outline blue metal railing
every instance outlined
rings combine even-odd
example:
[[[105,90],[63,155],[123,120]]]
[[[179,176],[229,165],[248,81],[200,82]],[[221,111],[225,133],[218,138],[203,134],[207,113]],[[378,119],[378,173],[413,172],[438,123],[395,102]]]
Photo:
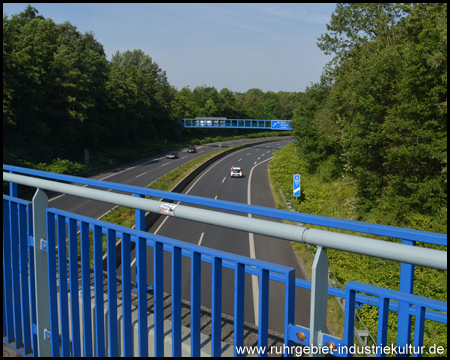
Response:
[[[122,264],[130,264],[130,246],[133,241],[136,246],[137,268],[146,269],[146,247],[153,247],[154,275],[154,282],[155,356],[164,356],[163,332],[163,251],[172,252],[172,356],[181,356],[181,255],[189,257],[191,261],[191,356],[200,356],[200,280],[201,261],[211,263],[212,267],[212,356],[221,356],[221,309],[222,287],[221,281],[223,263],[227,261],[227,267],[234,268],[236,281],[234,334],[235,348],[243,345],[244,331],[244,283],[245,267],[252,267],[252,273],[259,274],[260,292],[260,307],[258,337],[258,346],[268,346],[268,306],[267,301],[270,273],[274,272],[282,279],[286,290],[286,324],[292,323],[294,280],[294,269],[195,245],[77,215],[56,209],[47,209],[47,227],[48,231],[47,246],[49,265],[51,323],[50,342],[52,346],[52,356],[59,354],[59,336],[58,323],[61,322],[61,356],[70,356],[71,352],[75,356],[81,356],[81,346],[80,329],[83,336],[84,356],[93,356],[91,318],[91,302],[90,261],[93,259],[95,312],[96,356],[119,356],[117,316],[116,258],[115,249],[116,238],[120,237],[122,244]],[[131,310],[131,272],[129,266],[122,266],[122,272],[123,356],[133,356]],[[147,304],[146,271],[138,271],[137,297],[139,340],[139,356],[148,356],[147,322]],[[77,229],[80,229],[81,273],[82,283],[81,288],[83,326],[81,330],[78,321],[69,322],[68,313],[72,319],[78,319],[78,296],[71,297],[68,304],[66,282],[61,280],[59,295],[60,299],[59,314],[57,303],[57,272],[60,279],[68,278],[70,284],[78,284],[77,243]],[[107,255],[108,263],[107,280],[109,353],[105,351],[105,332],[103,314],[102,234],[107,233]],[[68,238],[69,260],[69,276],[66,269],[66,238]],[[93,257],[89,254],[90,232],[93,236]],[[72,339],[69,338],[69,329],[72,325]],[[77,294],[77,288],[73,288],[70,294]],[[65,224],[69,224],[67,236]],[[286,347],[290,343],[286,337]],[[54,251],[58,247],[58,254]]]
[[[32,211],[31,202],[4,195],[3,200],[3,312],[3,328],[4,340],[8,343],[14,342],[15,349],[23,348],[22,355],[30,352],[37,347],[37,339],[31,325],[36,323],[35,302],[35,285],[34,278],[35,274],[33,249],[29,241],[32,236]]]
[[[290,124],[290,120],[278,120],[256,119],[237,119],[215,118],[197,118],[195,119],[182,119],[185,128],[194,128],[209,129],[220,128],[247,129],[276,130],[293,130]]]
[[[345,356],[353,345],[354,333],[354,323],[355,319],[354,315],[356,299],[356,290],[379,297],[379,302],[378,307],[379,311],[377,341],[377,345],[374,352],[370,348],[370,351],[380,357],[389,354],[397,354],[402,355],[411,354],[415,357],[423,355],[423,337],[426,308],[447,312],[447,303],[445,302],[380,287],[352,281],[346,283],[345,325],[344,348],[341,348],[341,354]],[[387,342],[387,337],[389,310],[389,300],[394,300],[405,304],[409,307],[415,307],[415,330],[414,343],[412,347],[405,345],[394,348],[389,346]],[[367,354],[369,349],[363,349],[362,354]]]
[[[71,281],[75,278],[76,250],[76,231],[80,229],[81,244],[89,242],[89,233],[93,233],[94,241],[94,278],[95,308],[100,310],[103,304],[100,300],[100,291],[103,297],[103,286],[99,286],[101,256],[98,247],[100,242],[99,238],[103,234],[113,239],[119,236],[122,240],[122,256],[129,256],[127,249],[131,241],[136,244],[136,249],[140,249],[153,246],[156,252],[167,251],[172,252],[173,266],[172,272],[176,273],[180,271],[179,265],[181,256],[186,256],[196,260],[191,260],[194,272],[199,271],[201,261],[211,262],[217,277],[212,277],[220,284],[221,267],[225,267],[236,270],[237,281],[242,274],[247,273],[259,276],[260,280],[260,322],[262,331],[259,337],[262,347],[265,342],[264,334],[266,329],[264,314],[266,307],[264,294],[267,288],[266,283],[267,279],[285,282],[286,291],[291,295],[293,286],[311,289],[311,283],[304,280],[296,279],[292,274],[292,269],[284,269],[290,273],[288,283],[285,273],[273,270],[275,265],[264,263],[266,270],[256,270],[253,263],[247,263],[252,259],[238,260],[238,256],[224,253],[216,254],[211,253],[203,247],[197,247],[170,239],[161,238],[147,233],[120,227],[95,220],[86,218],[54,209],[48,209],[47,214],[47,233],[48,272],[51,298],[49,299],[51,311],[57,311],[56,301],[57,287],[56,274],[65,279],[67,275],[63,261],[57,261],[58,269],[56,269],[56,254],[53,249],[58,245],[58,257],[66,258],[63,243],[68,235],[69,241],[68,254],[69,264],[70,292],[74,294],[78,293],[78,269],[76,275],[77,281]],[[16,244],[23,244],[26,240],[26,246],[31,246],[30,238],[32,234],[31,215],[31,203],[15,198],[4,196],[4,340],[10,344],[13,340],[17,349],[23,344],[23,354],[30,351],[29,338],[25,339],[25,335],[20,336],[18,332],[29,333],[29,330],[23,330],[29,325],[15,325],[20,318],[18,314],[24,314],[21,319],[26,319],[27,314],[25,309],[28,305],[22,305],[20,312],[15,289],[7,295],[8,283],[11,289],[18,288],[26,281],[23,277],[23,271],[18,278],[17,265],[20,256],[19,270],[28,266],[22,263],[24,251],[16,252]],[[367,233],[376,233],[382,235],[393,234],[393,237],[407,238],[410,242],[417,241],[420,235],[428,242],[446,246],[446,235],[349,221],[289,212],[280,210],[257,207],[214,200],[213,205],[220,208],[280,218],[287,218],[291,220],[323,225],[325,222],[339,228],[352,229],[365,229]],[[69,181],[130,192],[137,194],[161,197],[166,199],[179,200],[196,204],[211,205],[210,200],[198,197],[179,194],[174,194],[151,189],[144,189],[136,187],[63,175],[54,174],[4,165],[4,170],[20,173],[43,176],[54,179]],[[72,321],[71,333],[75,334],[70,348],[67,331],[68,327],[61,326],[61,334],[57,331],[47,331],[53,354],[63,354],[80,355],[81,341],[76,340],[76,334],[81,332]],[[410,305],[415,303],[388,301],[393,297],[386,297],[381,300],[368,295],[354,294],[357,303],[383,307],[387,302],[389,310],[404,312],[406,318],[417,317],[418,313],[417,309]],[[81,245],[82,297],[87,297],[83,304],[83,320],[85,324],[90,324],[90,304],[87,300],[90,295],[90,282],[86,274],[90,274],[90,267],[88,251],[86,246]],[[285,344],[299,343],[297,335],[301,330],[305,335],[305,339],[299,342],[304,345],[310,344],[309,329],[300,327],[293,324],[293,313],[290,309],[293,305],[287,300],[290,304],[286,304],[285,333]],[[67,285],[60,281],[59,286],[60,316],[52,314],[51,329],[59,328],[57,320],[67,324],[67,320],[64,316],[69,313],[63,311],[63,306],[68,309],[67,298],[62,295],[67,293]],[[155,260],[155,277],[154,282],[155,290],[155,311],[159,310],[162,305],[161,296],[161,279],[157,278],[156,273],[161,271],[161,257]],[[430,301],[429,310],[421,309],[418,315],[430,320],[447,323],[447,315],[439,312],[432,311],[434,302]],[[199,295],[199,285],[194,280],[191,289],[194,308],[191,312],[194,318],[198,318]],[[115,247],[108,242],[109,246],[108,255],[108,279],[115,269]],[[83,347],[85,354],[92,354],[92,335],[87,327],[87,332],[83,332]],[[139,289],[139,286],[146,287],[145,271],[138,271],[138,302],[142,300],[146,290]],[[122,276],[122,280],[126,288],[123,292],[125,296],[122,306],[128,306],[127,295],[131,289],[128,280],[130,276],[126,269]],[[198,353],[197,340],[199,325],[194,320],[193,324],[191,341],[194,354]],[[31,261],[30,257],[30,273],[29,280],[31,302],[30,306],[32,315],[35,306],[33,302],[34,286]],[[328,294],[348,299],[350,295],[346,294],[344,290],[328,287]],[[213,333],[213,342],[212,352],[218,356],[220,340],[216,329]],[[234,315],[238,325],[234,332],[238,335],[241,333],[240,325],[243,318],[243,310],[238,307],[238,312]],[[142,250],[136,250],[137,268],[142,268],[146,261]],[[77,297],[71,297],[70,312],[72,318],[77,318]],[[109,340],[109,354],[117,354],[116,350],[111,348],[111,344],[117,344],[114,331],[108,332]],[[124,354],[130,354],[129,338],[132,331],[124,331]],[[348,343],[324,334],[323,339],[324,343],[329,340],[340,346]],[[220,312],[220,304],[216,301],[212,301],[214,308],[212,313],[216,323]],[[31,316],[32,320],[26,321],[33,330],[33,339],[36,337],[36,318]],[[25,238],[18,224],[26,222],[29,233]],[[158,354],[162,352],[161,335],[155,335],[157,338],[154,345],[159,347]],[[155,324],[156,334],[162,329],[160,316],[157,320],[155,314]],[[97,355],[102,353],[104,345],[97,341],[95,351]],[[102,325],[97,325],[102,321],[98,318],[94,321],[98,327],[95,332],[102,335]],[[146,334],[147,328],[142,325],[146,320],[139,321],[139,328],[141,333]],[[177,290],[172,289],[173,298],[176,304],[180,296]],[[407,334],[403,343],[398,339],[396,344],[400,347],[409,343]],[[173,350],[173,354],[179,354],[180,341],[173,341],[177,344]],[[108,282],[108,291],[110,295],[115,293],[113,284]],[[219,286],[213,293],[214,299],[220,299]],[[124,323],[128,328],[129,314],[124,312]],[[408,327],[403,324],[398,332],[408,333]],[[177,288],[181,280],[175,276],[172,282]],[[114,309],[114,303],[109,304],[109,299],[115,296],[108,296],[108,309]],[[145,340],[141,339],[144,345],[140,350],[144,355],[146,351]],[[37,355],[37,347],[33,340],[32,350]],[[235,344],[240,345],[240,335],[235,337]],[[115,314],[109,311],[110,321],[116,318]],[[172,320],[177,326],[178,321],[176,313]],[[179,331],[175,325],[174,335],[178,336]],[[26,205],[26,211],[15,210],[18,205],[20,210]],[[138,306],[139,311],[143,311],[147,306]],[[104,311],[95,311],[96,316],[100,316]],[[130,259],[122,258],[122,262],[129,263]],[[26,290],[22,288],[22,299],[26,294]],[[65,232],[66,223],[69,229],[66,237]],[[423,338],[423,334],[419,334],[418,341]],[[56,231],[54,226],[49,225],[56,221]],[[237,303],[244,303],[237,298]],[[242,297],[242,290],[238,294]],[[290,295],[285,297],[290,300]],[[140,319],[145,315],[140,314]],[[72,255],[72,267],[70,264]]]

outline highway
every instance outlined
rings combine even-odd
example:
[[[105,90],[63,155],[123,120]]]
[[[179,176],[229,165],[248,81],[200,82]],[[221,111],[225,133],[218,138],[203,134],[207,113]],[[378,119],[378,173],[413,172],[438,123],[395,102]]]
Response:
[[[183,192],[189,194],[275,208],[275,203],[270,189],[267,171],[273,152],[293,141],[282,140],[238,150],[218,160],[197,177]],[[179,219],[162,216],[149,231],[157,234],[216,249],[296,268],[296,277],[305,278],[291,244],[287,241]],[[179,159],[167,159],[164,154],[147,158],[100,173],[92,177],[94,179],[145,187],[153,181],[188,161],[218,149],[218,143],[197,147],[197,153],[191,154],[180,148]],[[109,204],[62,194],[49,194],[49,206],[97,219],[105,215],[113,206]],[[269,305],[269,328],[280,333],[284,332],[283,324],[284,316],[284,286],[270,280]],[[246,275],[245,321],[257,324],[258,304],[258,284],[256,276]],[[296,289],[296,324],[309,327],[310,291]],[[233,316],[234,274],[231,269],[223,269],[223,313]],[[211,309],[211,265],[202,263],[202,305]],[[183,259],[182,270],[183,275],[182,286],[182,297],[189,302],[190,296],[190,263],[188,259]],[[164,292],[171,294],[170,254],[165,254],[164,263]],[[153,250],[148,248],[147,263],[147,274],[148,284],[152,284],[153,274]],[[230,178],[230,170],[232,166],[243,167],[244,178]],[[249,140],[222,142],[222,148],[249,142]],[[134,279],[135,268],[131,272]]]
[[[268,177],[268,164],[274,152],[293,140],[262,144],[237,151],[215,162],[191,183],[184,192],[194,195],[270,207],[275,208],[275,203],[270,188]],[[224,251],[296,268],[296,278],[305,278],[291,244],[287,241],[195,222],[169,217],[161,217],[148,232]],[[269,328],[280,333],[284,333],[284,286],[270,280],[269,303]],[[246,275],[245,320],[257,325],[258,303],[258,284],[256,276]],[[234,271],[224,268],[222,284],[222,312],[231,316],[234,314]],[[309,327],[310,291],[296,289],[296,324]],[[211,309],[211,265],[202,263],[201,305]],[[183,259],[182,270],[182,298],[189,301],[190,297],[190,259]],[[164,292],[171,294],[171,254],[166,253],[164,259]],[[152,285],[153,273],[153,251],[149,248],[147,259],[147,282]],[[232,166],[243,167],[244,178],[230,178],[230,170]]]
[[[180,166],[196,158],[219,149],[219,147],[225,148],[244,143],[262,140],[258,139],[251,140],[246,139],[223,142],[221,145],[217,144],[209,144],[197,147],[197,153],[187,153],[187,148],[181,149],[180,150],[178,159],[167,159],[165,154],[161,154],[116,167],[91,177],[93,179],[102,180],[124,184],[145,187],[160,177]],[[102,217],[114,207],[109,204],[68,195],[62,194],[57,194],[49,192],[49,206],[82,215],[98,219]],[[118,191],[112,191],[119,193]]]

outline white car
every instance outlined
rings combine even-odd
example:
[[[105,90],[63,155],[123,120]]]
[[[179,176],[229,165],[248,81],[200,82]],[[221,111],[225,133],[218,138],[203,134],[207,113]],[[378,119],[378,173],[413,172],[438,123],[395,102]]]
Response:
[[[234,167],[234,165],[231,169],[231,177],[243,177],[243,173],[242,168],[238,167]]]

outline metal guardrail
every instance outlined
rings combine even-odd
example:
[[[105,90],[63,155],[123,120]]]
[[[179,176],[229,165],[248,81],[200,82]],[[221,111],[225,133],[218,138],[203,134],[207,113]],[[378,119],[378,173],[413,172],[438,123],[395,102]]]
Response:
[[[447,257],[445,252],[431,249],[418,248],[390,242],[384,242],[368,238],[343,234],[273,222],[196,208],[183,205],[175,205],[162,202],[92,189],[14,174],[4,173],[2,178],[7,181],[68,194],[85,198],[147,211],[205,223],[274,237],[286,240],[324,247],[401,262],[443,270],[447,270]]]
[[[4,181],[37,187],[39,189],[33,201],[33,211],[34,223],[33,227],[27,226],[30,231],[26,238],[28,246],[32,245],[31,236],[34,240],[35,267],[42,275],[42,266],[41,262],[45,263],[43,268],[48,269],[48,278],[45,285],[36,286],[36,291],[43,290],[48,286],[52,298],[45,304],[38,296],[37,307],[37,323],[32,320],[32,329],[37,338],[39,350],[33,345],[33,350],[40,355],[49,354],[59,354],[59,336],[58,331],[50,330],[58,328],[57,320],[58,316],[54,314],[50,316],[52,322],[47,324],[40,317],[45,317],[45,311],[41,311],[40,305],[44,304],[47,309],[50,300],[50,311],[55,311],[56,279],[55,246],[60,239],[66,239],[59,230],[56,238],[50,229],[55,227],[49,225],[57,219],[60,224],[58,229],[62,229],[62,223],[68,223],[72,228],[69,232],[69,240],[74,227],[79,226],[81,230],[81,237],[85,239],[90,225],[97,240],[102,233],[110,234],[111,231],[116,231],[116,237],[120,233],[121,239],[126,238],[122,246],[128,246],[130,241],[136,241],[136,249],[154,245],[160,251],[171,249],[177,258],[190,253],[199,260],[193,260],[193,264],[199,264],[209,256],[218,275],[221,271],[222,266],[236,269],[237,263],[241,264],[240,270],[236,270],[236,274],[243,271],[260,277],[260,320],[261,334],[260,346],[264,346],[267,338],[264,334],[266,328],[264,314],[268,307],[264,304],[265,299],[266,283],[269,279],[284,282],[287,290],[286,302],[285,331],[285,345],[290,346],[295,342],[305,345],[317,345],[324,344],[331,339],[337,346],[344,345],[344,341],[326,335],[326,294],[343,297],[347,297],[342,290],[327,288],[328,274],[328,262],[324,247],[330,247],[398,261],[414,265],[427,266],[447,270],[447,252],[420,248],[406,245],[380,241],[357,236],[330,233],[322,230],[310,229],[240,216],[220,213],[214,211],[197,209],[188,206],[168,204],[156,201],[98,190],[83,188],[77,186],[15,174],[3,173]],[[292,241],[300,241],[319,246],[313,269],[313,278],[311,283],[297,279],[292,274],[292,269],[286,269],[278,271],[273,270],[275,265],[269,263],[261,264],[263,270],[255,270],[253,263],[250,265],[242,259],[238,260],[236,256],[223,253],[216,253],[201,247],[193,249],[172,239],[160,239],[154,235],[126,228],[119,229],[112,225],[97,220],[84,218],[57,210],[47,210],[47,202],[45,192],[41,189],[56,191],[115,204],[131,207],[145,211],[160,212],[169,216],[175,216],[196,221],[200,219],[205,219],[204,215],[208,214],[208,223],[256,233],[262,233]],[[15,245],[11,246],[9,250],[7,244],[18,244],[15,229],[18,225],[15,221],[16,215],[15,204],[22,200],[4,196],[4,239],[6,234],[8,239],[4,243],[4,267],[13,269],[11,274],[4,270],[4,284],[9,274],[14,284],[17,280],[14,269],[18,268],[15,260],[5,265],[5,257],[15,258]],[[136,194],[155,196],[163,198],[170,198],[192,203],[201,203],[208,202],[208,199],[179,194],[173,194],[154,190],[116,184],[42,172],[38,173],[59,180],[73,181],[101,187],[126,189]],[[311,311],[311,324],[310,329],[302,328],[293,324],[292,288],[296,286],[312,289]],[[19,344],[21,339],[14,332],[18,332],[19,326],[15,325],[11,327],[11,322],[16,323],[18,318],[11,319],[11,315],[18,312],[13,310],[18,306],[16,300],[5,303],[5,292],[4,294],[4,335],[7,334],[7,342],[16,341],[16,348]],[[258,207],[247,207],[229,202],[215,202],[215,206],[243,212],[251,209],[250,213],[276,214],[277,219],[285,215],[280,211]],[[399,311],[405,308],[407,317],[416,316],[418,311],[412,305],[416,300],[403,295],[402,299],[407,299],[404,307],[402,302],[387,302],[389,310]],[[397,228],[393,228],[393,234],[409,234],[411,238],[415,238],[419,233],[426,234],[426,238],[433,242],[446,243],[446,236],[442,234],[436,234]],[[379,300],[366,295],[356,294],[356,301],[377,306],[384,306],[386,300]],[[446,315],[423,309],[423,318],[446,323]],[[4,170],[26,173],[37,175],[35,170],[4,166]],[[146,281],[144,277],[138,281],[138,298],[142,298]],[[387,227],[378,227],[371,224],[365,224],[367,231],[385,232]],[[219,354],[217,339],[218,330],[214,329],[215,337],[213,349],[214,354]],[[84,351],[89,351],[89,331],[84,339]],[[137,264],[144,262],[142,253],[146,252],[137,250]],[[85,274],[89,266],[86,262],[87,255],[81,255]],[[194,354],[198,354],[197,340],[192,340],[192,350]],[[94,241],[94,258],[98,257],[98,241]],[[88,293],[87,281],[82,275],[82,288]],[[213,313],[215,317],[220,313],[220,304],[216,304]],[[123,257],[129,256],[129,252],[122,251],[122,262],[130,260]],[[387,255],[380,252],[380,246],[393,253]],[[87,313],[85,308],[83,316],[84,324],[88,324]],[[139,319],[139,327],[144,334],[146,328]],[[45,352],[47,341],[51,344],[51,352]],[[343,227],[343,222],[339,223],[334,219],[329,222]],[[23,209],[17,223],[23,223]],[[94,279],[100,270],[96,270],[95,259],[94,262]],[[421,306],[430,299],[420,298]],[[145,271],[138,271],[138,276],[145,277]],[[65,292],[61,281],[60,286],[60,295]],[[124,344],[124,351],[129,354],[129,346]],[[144,345],[141,351],[145,354],[145,340],[140,338]],[[196,294],[195,280],[191,293]],[[363,225],[349,224],[353,227],[363,228]],[[128,274],[122,274],[125,282],[129,278]],[[100,355],[102,346],[97,344],[97,350]],[[305,214],[296,214],[295,218],[305,217]],[[239,320],[243,315],[239,313],[234,316]],[[157,335],[155,346],[160,340],[161,335]],[[64,251],[58,250],[58,256],[63,256]],[[194,306],[198,300],[194,294],[193,298]],[[156,287],[159,280],[155,278],[155,290],[158,294]],[[324,217],[317,217],[318,222],[322,222]],[[16,299],[17,291],[13,293],[12,299]],[[102,304],[97,303],[95,308],[100,309]],[[238,335],[235,339],[238,345],[240,340]],[[100,320],[96,318],[95,322],[97,327]],[[285,212],[292,218],[292,212]],[[218,286],[215,294],[219,296]],[[130,341],[125,339],[126,333],[124,333],[124,342]],[[195,339],[197,335],[193,334],[191,339]],[[19,269],[27,266],[20,264]],[[60,243],[58,249],[62,249],[62,243]],[[100,291],[96,284],[95,291]],[[31,286],[32,275],[29,279]],[[310,220],[315,218],[306,216]],[[31,217],[28,213],[28,222]],[[160,349],[157,354],[162,354]],[[155,259],[155,265],[159,261]],[[40,278],[36,276],[36,282]],[[177,278],[173,282],[178,283]],[[407,332],[407,328],[401,331]],[[161,265],[156,266],[159,270]],[[399,346],[405,345],[400,342]],[[35,241],[42,238],[40,242]],[[5,305],[7,310],[5,315]],[[8,315],[8,310],[12,312]],[[238,329],[237,334],[241,334]],[[176,349],[173,354],[177,354]],[[48,336],[49,340],[44,339]]]

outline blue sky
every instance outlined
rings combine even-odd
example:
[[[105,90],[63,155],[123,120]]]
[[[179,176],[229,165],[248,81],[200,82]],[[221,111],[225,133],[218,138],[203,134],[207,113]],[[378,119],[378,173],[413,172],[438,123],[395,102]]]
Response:
[[[140,49],[150,56],[167,75],[170,84],[180,90],[184,87],[208,86],[215,87],[219,92],[223,87],[236,92],[245,92],[252,88],[276,92],[281,91],[298,92],[319,81],[324,65],[331,60],[331,56],[326,56],[316,45],[318,37],[326,32],[326,24],[330,22],[331,14],[335,9],[335,4],[274,3],[250,4],[228,3],[223,4],[211,3],[183,4],[167,3],[110,4],[72,3],[30,3],[44,18],[50,18],[58,24],[68,21],[82,32],[92,32],[97,40],[103,45],[108,59],[117,51]],[[3,14],[10,17],[23,11],[29,3],[3,3]]]

